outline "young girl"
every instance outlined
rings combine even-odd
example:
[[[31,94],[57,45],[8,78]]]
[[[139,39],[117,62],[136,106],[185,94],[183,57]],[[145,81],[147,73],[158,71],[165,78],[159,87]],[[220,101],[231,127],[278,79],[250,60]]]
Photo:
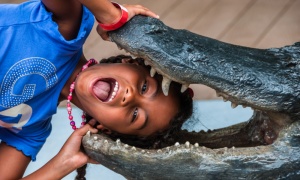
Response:
[[[140,58],[133,59],[129,56],[119,55],[119,56],[102,59],[99,64],[89,68],[84,71],[78,76],[75,87],[77,87],[81,84],[90,84],[90,82],[95,82],[93,86],[89,86],[88,90],[85,91],[85,101],[89,102],[88,106],[97,112],[95,117],[99,116],[96,127],[101,130],[115,140],[119,139],[124,143],[141,148],[162,148],[168,145],[175,143],[172,134],[180,129],[184,121],[188,119],[192,113],[192,101],[193,93],[190,88],[181,94],[181,84],[172,82],[170,88],[169,95],[165,96],[162,91],[161,85],[162,81],[162,76],[157,74],[153,77],[150,76],[150,67],[144,65],[144,60]],[[78,170],[77,179],[84,179],[86,165]],[[95,77],[100,81],[89,80]],[[79,88],[74,89],[78,97],[78,92]],[[115,88],[115,84],[118,84],[118,88]],[[129,112],[129,118],[125,113]],[[99,103],[97,99],[101,99]],[[147,118],[144,117],[146,113]],[[92,118],[88,116],[87,119]]]
[[[122,142],[144,148],[161,148],[166,143],[174,143],[168,136],[180,128],[182,124],[192,113],[192,93],[188,90],[183,93],[180,92],[181,85],[177,83],[172,83],[170,87],[169,95],[165,96],[161,89],[162,77],[157,74],[153,77],[150,76],[150,68],[145,66],[141,58],[133,59],[129,56],[121,55],[102,60],[100,64],[93,65],[78,74],[75,83],[75,89],[72,94],[72,101],[77,105],[87,103],[83,107],[88,113],[94,117],[90,120],[90,124],[105,133],[110,135],[114,139],[119,138]],[[65,162],[61,160],[65,157],[83,156],[79,150],[78,146],[69,147],[72,141],[80,141],[85,132],[89,129],[94,133],[98,131],[87,125],[75,131],[64,146],[60,153],[38,171],[30,175],[28,178],[47,178],[53,169],[59,169],[58,172],[63,171],[65,174],[71,172],[71,167],[80,167],[85,164],[78,166],[71,165],[61,167]],[[78,173],[77,179],[84,179],[85,172],[84,167]],[[83,98],[78,104],[73,100]],[[66,151],[66,148],[73,152]],[[55,175],[60,175],[56,171]],[[50,172],[48,169],[52,167]],[[55,176],[60,178],[63,176]],[[87,159],[85,156],[82,158]]]
[[[137,137],[147,137],[152,136],[158,132],[165,132],[170,126],[170,122],[173,117],[177,117],[180,103],[177,97],[178,88],[172,88],[168,96],[163,96],[158,79],[150,77],[149,71],[135,63],[129,63],[130,59],[122,58],[124,63],[95,65],[95,61],[86,61],[82,53],[82,46],[92,28],[95,16],[103,30],[100,36],[105,37],[105,31],[117,29],[136,14],[141,14],[156,17],[154,13],[141,6],[133,6],[127,5],[125,8],[117,4],[113,4],[105,0],[48,0],[38,1],[34,0],[18,5],[0,5],[0,37],[1,41],[0,58],[0,65],[1,69],[0,78],[0,173],[2,179],[16,179],[21,178],[30,160],[35,160],[36,155],[41,148],[51,131],[51,116],[56,113],[56,106],[63,100],[68,99],[67,116],[70,122],[71,128],[76,129],[80,126],[74,123],[72,113],[71,102],[93,117],[92,126],[98,121],[97,128],[108,134],[127,134]],[[90,161],[80,150],[80,142],[83,135],[89,130],[98,132],[89,125],[75,131],[57,156],[38,171],[26,178],[33,179],[59,179],[68,173]]]
[[[1,41],[0,56],[0,136],[1,141],[0,148],[0,169],[1,179],[16,179],[21,178],[30,160],[35,160],[36,155],[41,148],[51,131],[51,116],[56,112],[56,108],[59,102],[67,98],[69,92],[70,86],[85,63],[82,54],[82,46],[91,30],[94,23],[94,18],[97,19],[101,27],[105,30],[113,30],[120,27],[136,14],[140,14],[154,17],[158,17],[154,13],[141,6],[126,5],[125,8],[115,3],[113,4],[107,0],[33,0],[18,5],[14,4],[0,4],[0,37]],[[73,161],[69,161],[66,166],[70,165],[68,169],[80,167],[83,164],[77,163],[73,156]],[[75,140],[78,150],[80,145],[76,137],[81,136],[83,132],[75,133],[74,138],[71,138],[72,146]],[[82,108],[85,104],[81,105],[81,102],[74,96],[73,100],[75,104]],[[66,164],[66,156],[57,156],[56,160],[62,158]],[[70,148],[63,148],[68,150],[62,152],[69,152]],[[56,173],[61,175],[61,171]],[[81,57],[82,61],[78,62]],[[57,168],[61,170],[64,168]]]

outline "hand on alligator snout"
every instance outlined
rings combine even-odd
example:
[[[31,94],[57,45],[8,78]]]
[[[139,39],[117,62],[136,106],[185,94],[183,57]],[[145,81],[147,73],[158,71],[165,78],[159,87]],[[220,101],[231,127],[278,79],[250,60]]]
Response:
[[[84,153],[82,152],[81,147],[81,143],[83,136],[85,136],[90,130],[90,133],[96,133],[99,131],[98,130],[92,127],[96,124],[92,120],[92,122],[74,131],[65,143],[62,148],[59,152],[55,157],[54,160],[58,163],[62,164],[67,163],[71,164],[70,165],[69,167],[74,167],[73,171],[74,170],[86,164],[87,163],[100,164],[94,160],[90,158]]]
[[[159,18],[159,16],[147,8],[140,5],[123,5],[126,9],[128,13],[128,17],[126,22],[127,22],[132,18],[137,15],[142,15],[151,17],[155,18]],[[111,41],[107,32],[109,31],[103,29],[98,25],[96,29],[101,38],[106,41]]]
[[[107,41],[111,41],[107,32],[109,32],[103,29],[98,25],[97,24],[97,29],[96,27],[97,32],[103,40]]]
[[[159,16],[147,8],[140,5],[124,5],[124,6],[128,11],[128,18],[127,22],[128,21],[133,17],[136,15],[142,15],[151,17],[155,18],[159,18]]]

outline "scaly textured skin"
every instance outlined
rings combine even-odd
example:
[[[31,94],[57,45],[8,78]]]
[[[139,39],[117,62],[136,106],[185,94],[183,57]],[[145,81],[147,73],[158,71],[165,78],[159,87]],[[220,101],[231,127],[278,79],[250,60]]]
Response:
[[[120,29],[110,33],[111,39],[119,46],[135,56],[144,58],[150,66],[166,78],[186,85],[194,83],[206,85],[216,90],[219,95],[233,103],[233,108],[237,104],[254,108],[254,113],[249,122],[236,125],[230,127],[209,132],[191,132],[183,131],[179,132],[178,144],[158,150],[144,150],[126,145],[119,142],[113,142],[102,134],[92,135],[86,135],[83,140],[83,144],[87,153],[102,164],[130,179],[193,179],[197,178],[228,179],[236,178],[243,179],[266,178],[295,178],[300,176],[300,70],[300,43],[280,48],[262,49],[257,49],[233,45],[195,34],[185,30],[177,30],[166,26],[160,20],[148,17],[137,16]]]
[[[157,150],[145,150],[126,145],[120,142],[112,142],[109,138],[96,134],[90,135],[86,135],[83,140],[85,150],[91,157],[110,169],[122,175],[128,179],[168,179],[172,180],[177,179],[226,179],[230,180],[235,179],[260,179],[264,178],[269,179],[294,179],[299,178],[300,168],[300,155],[299,151],[300,137],[299,131],[300,129],[300,121],[298,121],[286,129],[282,130],[278,141],[270,145],[245,148],[224,148],[212,149],[202,146],[192,145],[188,143],[176,145]]]

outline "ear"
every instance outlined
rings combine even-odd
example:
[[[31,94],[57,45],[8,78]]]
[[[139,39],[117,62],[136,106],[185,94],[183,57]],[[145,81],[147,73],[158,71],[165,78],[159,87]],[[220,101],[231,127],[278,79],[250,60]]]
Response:
[[[120,61],[123,63],[127,63],[139,65],[139,63],[134,59],[128,58],[124,58]]]
[[[112,131],[104,126],[100,124],[95,127],[104,133],[108,135],[112,133]]]

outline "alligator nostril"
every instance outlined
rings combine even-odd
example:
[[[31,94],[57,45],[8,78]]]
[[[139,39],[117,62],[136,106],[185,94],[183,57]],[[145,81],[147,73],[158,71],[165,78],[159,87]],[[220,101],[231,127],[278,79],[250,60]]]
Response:
[[[293,68],[298,64],[291,62],[287,64],[286,67],[288,67],[289,69],[289,67]]]

